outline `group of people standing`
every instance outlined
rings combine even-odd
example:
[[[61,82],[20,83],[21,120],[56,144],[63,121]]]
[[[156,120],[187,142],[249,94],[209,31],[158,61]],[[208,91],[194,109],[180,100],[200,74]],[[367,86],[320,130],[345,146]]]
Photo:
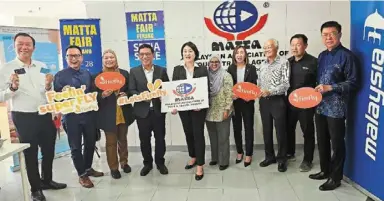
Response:
[[[295,160],[296,126],[299,120],[304,139],[304,158],[299,168],[303,173],[312,170],[315,145],[315,126],[316,128],[320,159],[321,172],[309,175],[311,179],[319,180],[328,179],[318,189],[323,190],[332,190],[340,186],[343,175],[343,168],[345,157],[345,125],[348,100],[358,88],[357,75],[358,63],[353,53],[341,44],[341,25],[335,21],[328,21],[321,26],[321,36],[326,49],[317,58],[307,53],[308,39],[304,34],[297,34],[291,37],[290,41],[292,57],[285,59],[278,55],[279,43],[274,39],[267,40],[264,45],[264,51],[266,59],[261,65],[255,66],[250,64],[246,47],[239,46],[234,49],[232,57],[232,63],[226,71],[222,66],[220,55],[214,55],[209,59],[208,68],[198,65],[199,51],[194,43],[188,42],[182,45],[181,50],[182,63],[173,68],[172,81],[185,80],[202,77],[207,77],[208,83],[209,108],[184,111],[172,110],[172,115],[179,114],[185,135],[190,159],[184,169],[190,169],[196,166],[195,180],[200,180],[204,177],[205,150],[204,125],[208,131],[211,147],[211,166],[218,165],[220,170],[228,169],[230,154],[229,142],[230,130],[230,122],[232,118],[237,154],[235,163],[244,162],[245,167],[249,166],[252,162],[254,139],[254,122],[255,100],[243,100],[232,93],[232,89],[235,84],[243,82],[250,82],[260,87],[259,101],[265,150],[265,159],[259,164],[262,168],[278,162],[278,171],[283,172],[287,171],[288,161]],[[154,131],[156,143],[155,162],[161,174],[169,173],[164,164],[165,144],[164,140],[165,130],[165,118],[161,112],[160,98],[149,101],[134,104],[134,112],[138,125],[142,151],[144,159],[144,167],[141,171],[142,176],[148,175],[152,168],[152,158],[150,150],[150,132]],[[147,91],[146,83],[160,78],[163,82],[169,81],[166,71],[160,67],[152,64],[154,51],[152,47],[145,44],[139,47],[139,57],[143,65],[130,70],[129,85],[131,95]],[[310,87],[323,94],[322,102],[315,108],[302,109],[296,108],[289,103],[288,97],[293,91],[303,87]],[[278,151],[275,155],[273,139],[273,125],[276,132],[278,144]],[[243,149],[242,129],[244,123],[245,135],[245,153]]]
[[[210,58],[208,68],[200,66],[197,61],[199,57],[199,50],[193,42],[186,42],[181,48],[182,63],[173,68],[172,81],[207,77],[209,108],[186,111],[172,110],[173,115],[179,114],[185,135],[190,159],[184,169],[196,168],[195,180],[200,180],[204,178],[205,148],[204,126],[208,130],[211,147],[211,166],[218,165],[220,170],[228,169],[230,154],[230,122],[232,118],[237,154],[235,163],[244,162],[245,167],[251,165],[253,153],[255,100],[244,100],[231,93],[235,83],[250,82],[260,87],[259,101],[265,149],[265,159],[258,165],[265,167],[277,162],[279,172],[287,171],[287,160],[295,160],[295,131],[298,120],[304,135],[304,158],[300,167],[301,171],[311,171],[315,145],[315,121],[320,159],[321,172],[308,176],[313,179],[328,179],[319,190],[332,190],[340,186],[345,156],[345,124],[347,101],[357,87],[357,63],[353,54],[340,44],[341,32],[341,25],[334,21],[328,21],[321,26],[321,35],[327,50],[323,51],[317,59],[306,52],[308,38],[302,34],[296,34],[290,39],[292,57],[287,60],[278,55],[279,42],[272,38],[264,44],[265,61],[258,67],[250,64],[246,48],[239,46],[233,50],[232,63],[227,70],[223,69],[220,55],[215,55]],[[148,91],[147,83],[160,79],[164,82],[170,81],[165,68],[153,64],[154,50],[149,44],[143,44],[137,49],[141,65],[126,71],[119,67],[115,51],[107,50],[103,52],[103,68],[101,72],[118,72],[127,79],[123,87],[116,91],[109,90],[103,91],[97,88],[94,83],[95,76],[85,69],[80,68],[83,61],[82,50],[76,46],[69,46],[66,50],[66,61],[69,67],[60,71],[54,76],[41,72],[47,68],[45,64],[31,59],[35,46],[35,39],[26,33],[19,33],[14,38],[17,59],[1,66],[0,75],[5,76],[0,85],[0,102],[10,101],[13,120],[21,143],[30,143],[31,147],[24,151],[28,176],[34,201],[44,201],[43,189],[64,189],[66,185],[52,181],[52,167],[56,134],[51,114],[39,115],[37,111],[38,107],[46,102],[45,93],[51,90],[60,92],[70,87],[86,86],[85,93],[97,91],[99,110],[78,114],[71,113],[62,116],[63,127],[68,137],[73,162],[79,177],[79,182],[83,187],[90,188],[94,186],[89,177],[99,177],[105,174],[92,168],[93,157],[99,128],[105,132],[107,161],[113,178],[117,179],[121,177],[119,167],[126,173],[132,172],[128,162],[127,133],[129,126],[136,120],[139,130],[140,144],[144,165],[139,174],[145,177],[153,168],[153,161],[161,174],[168,174],[164,156],[166,151],[165,134],[165,113],[161,113],[161,98],[138,102],[131,105],[117,106],[117,97],[130,96]],[[302,87],[312,87],[323,94],[323,100],[316,108],[304,109],[295,108],[288,103],[287,98],[292,91]],[[38,146],[42,153],[42,174],[40,179],[37,156]],[[273,124],[275,128],[278,142],[278,152],[276,156],[273,146]],[[155,139],[155,154],[153,159],[151,141],[152,132]],[[243,147],[242,129],[244,124],[245,135],[245,151]],[[333,154],[331,158],[331,142]]]

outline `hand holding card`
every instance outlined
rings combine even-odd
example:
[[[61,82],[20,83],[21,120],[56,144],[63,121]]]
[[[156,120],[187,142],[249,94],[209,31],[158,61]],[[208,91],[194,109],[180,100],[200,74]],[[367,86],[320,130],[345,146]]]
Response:
[[[50,73],[50,69],[46,68],[41,68],[40,73],[46,74]]]
[[[15,90],[17,90],[19,86],[19,78],[18,74],[14,73],[16,74],[13,74],[10,76],[11,88]]]
[[[52,87],[52,83],[54,78],[52,74],[46,74],[45,79],[45,87],[46,89],[50,89]]]
[[[19,75],[27,73],[26,72],[24,68],[19,68],[21,69],[16,69],[15,68],[14,73]]]

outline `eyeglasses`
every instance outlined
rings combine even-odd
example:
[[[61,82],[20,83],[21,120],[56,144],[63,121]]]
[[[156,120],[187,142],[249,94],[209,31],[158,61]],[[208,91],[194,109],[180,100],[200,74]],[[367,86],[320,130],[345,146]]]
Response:
[[[142,57],[147,56],[148,57],[152,55],[152,53],[139,53],[139,56]]]
[[[79,54],[73,54],[75,55],[69,54],[71,55],[66,55],[66,57],[70,59],[75,58],[77,59],[81,57],[83,55]]]

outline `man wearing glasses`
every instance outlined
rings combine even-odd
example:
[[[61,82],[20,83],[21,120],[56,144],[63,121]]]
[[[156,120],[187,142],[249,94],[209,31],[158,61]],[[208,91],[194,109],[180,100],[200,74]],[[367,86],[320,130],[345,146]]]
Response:
[[[144,166],[139,174],[142,176],[146,176],[153,168],[153,162],[151,140],[152,132],[154,132],[155,144],[155,162],[160,173],[164,175],[169,173],[166,166],[164,157],[166,149],[165,138],[165,113],[161,113],[161,105],[160,98],[156,98],[151,100],[134,103],[134,114],[136,115],[136,119],[139,131],[140,144],[141,150],[144,160],[143,162]],[[162,67],[153,64],[154,54],[154,49],[148,44],[139,45],[139,57],[142,65],[131,69],[129,79],[129,90],[132,95],[137,95],[148,90],[147,84],[152,83],[156,80],[161,79],[163,83],[169,81],[166,69]]]
[[[92,111],[80,114],[70,113],[63,116],[64,124],[68,138],[68,140],[71,150],[72,159],[79,177],[79,183],[86,188],[92,188],[94,185],[88,176],[99,177],[105,175],[101,172],[95,171],[92,167],[94,153],[96,141],[97,131],[95,123],[95,112]],[[69,46],[66,50],[66,61],[69,67],[62,70],[55,75],[54,82],[54,90],[57,92],[61,92],[70,87],[80,88],[83,85],[87,86],[86,87],[85,93],[89,93],[94,91],[93,79],[89,71],[80,68],[83,61],[83,56],[80,47],[76,46]],[[82,152],[82,140],[84,143],[84,155]]]
[[[318,58],[318,64],[317,83],[319,84],[315,89],[323,94],[323,98],[317,109],[315,116],[317,138],[320,160],[321,172],[308,176],[312,179],[318,180],[327,179],[327,181],[318,188],[322,191],[333,190],[340,186],[343,175],[343,170],[346,152],[344,139],[346,130],[345,120],[347,111],[347,102],[353,91],[357,89],[357,68],[358,63],[354,54],[340,43],[341,33],[341,26],[338,22],[330,21],[323,24],[321,27],[322,40],[327,49],[321,53]],[[334,154],[331,157],[331,147]]]

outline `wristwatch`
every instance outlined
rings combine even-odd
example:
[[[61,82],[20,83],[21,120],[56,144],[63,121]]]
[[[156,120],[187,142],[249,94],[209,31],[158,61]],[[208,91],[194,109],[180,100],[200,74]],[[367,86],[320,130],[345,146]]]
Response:
[[[13,89],[12,84],[10,84],[9,89],[13,92],[14,92],[18,90],[18,88],[14,88]]]

